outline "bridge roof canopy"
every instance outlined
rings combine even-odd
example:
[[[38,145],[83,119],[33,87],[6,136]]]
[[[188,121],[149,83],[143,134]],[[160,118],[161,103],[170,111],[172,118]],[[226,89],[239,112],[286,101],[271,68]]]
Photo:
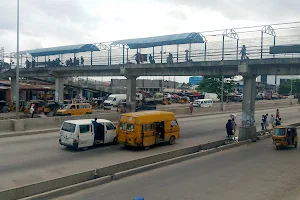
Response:
[[[77,53],[95,51],[100,51],[100,50],[96,45],[92,44],[80,44],[78,45],[72,45],[55,47],[47,48],[43,48],[31,50],[23,51],[19,52],[22,54],[27,54],[27,53],[34,57],[45,56],[58,55],[62,54]]]
[[[191,32],[189,33],[185,33],[169,35],[160,36],[152,37],[140,38],[134,39],[120,40],[112,42],[111,45],[127,45],[130,49],[145,48],[160,46],[173,45],[181,44],[200,43],[204,43],[204,39],[201,35],[200,33],[195,32]]]

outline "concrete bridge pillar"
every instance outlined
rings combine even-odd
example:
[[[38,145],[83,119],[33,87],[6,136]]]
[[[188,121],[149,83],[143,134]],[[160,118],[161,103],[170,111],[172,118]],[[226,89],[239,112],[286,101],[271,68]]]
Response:
[[[11,88],[10,93],[10,101],[11,103],[15,102],[16,98],[15,96],[16,86],[16,77],[11,77],[11,81],[10,88]]]
[[[56,77],[55,80],[55,101],[58,103],[63,104],[64,102],[64,81],[65,79],[61,77]]]
[[[126,105],[126,112],[135,112],[136,110],[136,81],[137,77],[132,76],[128,76],[127,79],[127,88]]]
[[[83,98],[83,89],[81,88],[76,88],[76,98]]]
[[[239,132],[239,140],[243,140],[252,139],[256,140],[256,136],[255,115],[255,108],[256,86],[256,75],[251,74],[251,70],[247,64],[248,63],[244,63],[240,65],[239,66],[239,71],[242,76],[244,81],[243,90],[242,114],[242,123]]]

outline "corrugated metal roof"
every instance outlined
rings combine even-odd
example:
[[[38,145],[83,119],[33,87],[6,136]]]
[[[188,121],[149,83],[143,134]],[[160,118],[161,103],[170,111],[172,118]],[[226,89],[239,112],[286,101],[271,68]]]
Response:
[[[100,51],[100,50],[96,45],[92,44],[81,44],[77,45],[74,45],[62,46],[47,48],[43,48],[32,50],[23,51],[19,52],[22,54],[26,54],[26,53],[30,54],[34,57],[45,56],[56,55],[72,53],[88,52],[93,51]]]
[[[171,45],[181,44],[200,43],[204,43],[204,40],[200,34],[195,32],[190,32],[192,33],[187,33],[168,35],[142,38],[132,39],[114,41],[111,45],[128,45],[130,49],[145,48],[160,46]]]
[[[27,90],[55,90],[55,86],[51,85],[38,85],[24,84],[20,84],[20,89]]]

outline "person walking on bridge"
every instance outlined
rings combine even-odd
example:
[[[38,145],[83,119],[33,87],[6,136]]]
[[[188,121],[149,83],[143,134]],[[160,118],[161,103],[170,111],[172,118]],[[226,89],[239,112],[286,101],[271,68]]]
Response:
[[[243,45],[241,51],[240,52],[241,56],[241,60],[247,60],[250,58],[247,56],[246,47],[247,46]]]

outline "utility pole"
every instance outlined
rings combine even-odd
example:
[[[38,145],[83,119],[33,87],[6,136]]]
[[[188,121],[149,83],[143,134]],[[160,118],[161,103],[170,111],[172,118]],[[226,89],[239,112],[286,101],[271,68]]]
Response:
[[[293,88],[293,84],[292,75],[291,78],[291,83],[290,96],[290,103],[292,106],[292,100]]]
[[[16,63],[17,61],[16,70],[16,86],[15,90],[16,104],[16,119],[19,119],[19,53],[20,55],[19,48],[19,0],[17,0],[17,54],[16,59],[17,59]]]
[[[224,76],[222,76],[222,81],[221,85],[222,83],[221,88],[221,111],[224,111],[224,102],[223,104],[224,100]]]

